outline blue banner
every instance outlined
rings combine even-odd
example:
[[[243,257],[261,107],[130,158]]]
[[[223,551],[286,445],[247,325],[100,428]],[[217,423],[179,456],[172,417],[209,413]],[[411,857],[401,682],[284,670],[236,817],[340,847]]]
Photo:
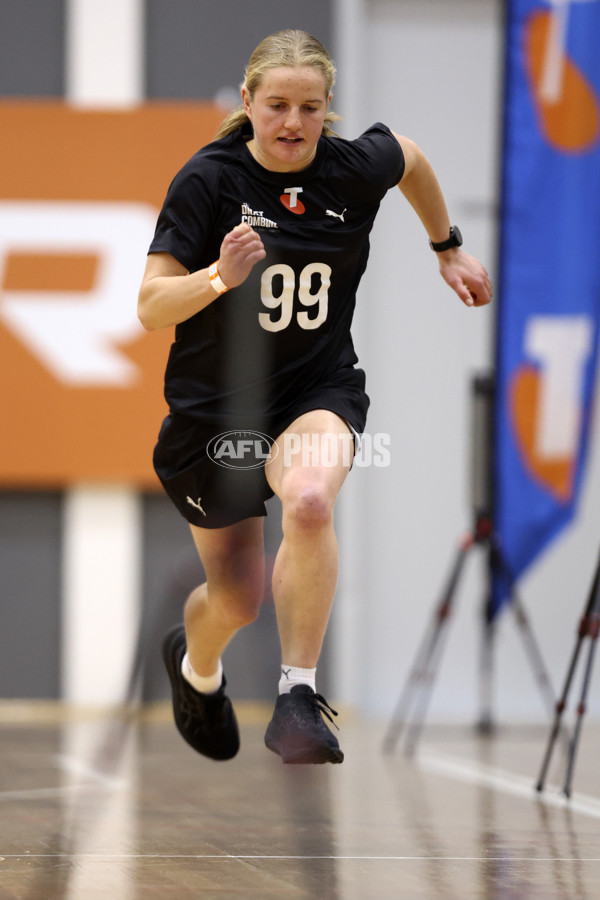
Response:
[[[503,181],[495,414],[494,510],[495,528],[509,568],[517,578],[575,514],[584,471],[595,382],[600,311],[600,0],[507,0]],[[498,610],[507,596],[507,579],[495,578],[494,607]]]

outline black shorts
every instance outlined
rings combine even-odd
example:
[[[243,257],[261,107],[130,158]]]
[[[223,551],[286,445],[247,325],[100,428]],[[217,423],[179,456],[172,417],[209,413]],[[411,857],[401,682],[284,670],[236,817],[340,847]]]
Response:
[[[266,515],[265,502],[274,495],[265,476],[264,462],[269,450],[275,440],[298,416],[315,409],[328,409],[346,421],[358,435],[364,431],[369,400],[364,390],[350,385],[324,388],[300,399],[282,415],[275,418],[214,424],[175,413],[169,414],[163,421],[153,459],[155,470],[165,490],[179,511],[189,523],[202,527],[219,529],[247,518]]]

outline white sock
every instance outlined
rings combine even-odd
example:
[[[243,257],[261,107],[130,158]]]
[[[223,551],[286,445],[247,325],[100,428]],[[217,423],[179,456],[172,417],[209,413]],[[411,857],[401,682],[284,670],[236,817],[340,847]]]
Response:
[[[201,693],[208,694],[214,693],[221,687],[223,674],[223,670],[222,663],[220,659],[216,673],[210,676],[199,676],[193,669],[189,661],[187,651],[182,660],[181,669],[182,674],[186,681],[197,691]]]
[[[278,687],[280,695],[286,693],[290,692],[292,687],[298,684],[304,684],[310,686],[315,692],[316,672],[316,667],[308,669],[304,668],[289,666],[282,664],[281,669],[281,675]]]

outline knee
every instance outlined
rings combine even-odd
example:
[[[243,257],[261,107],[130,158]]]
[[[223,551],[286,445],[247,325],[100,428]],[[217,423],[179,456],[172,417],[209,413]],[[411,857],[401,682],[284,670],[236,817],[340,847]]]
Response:
[[[284,527],[302,530],[308,529],[312,530],[327,527],[331,523],[333,514],[333,503],[326,492],[321,486],[314,484],[305,484],[298,487],[282,498],[283,502]]]

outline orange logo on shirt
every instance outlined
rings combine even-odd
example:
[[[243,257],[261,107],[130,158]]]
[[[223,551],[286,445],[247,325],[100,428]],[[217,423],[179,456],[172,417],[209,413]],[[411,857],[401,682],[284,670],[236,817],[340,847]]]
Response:
[[[290,211],[296,214],[303,214],[305,211],[305,206],[299,198],[298,195],[304,190],[300,187],[285,188],[283,193],[280,197],[282,204]]]
[[[584,152],[592,148],[600,136],[600,104],[592,86],[575,62],[567,55],[566,48],[568,21],[568,6],[554,12],[538,11],[533,12],[526,23],[525,32],[526,67],[535,106],[543,134],[552,147],[561,152]]]

